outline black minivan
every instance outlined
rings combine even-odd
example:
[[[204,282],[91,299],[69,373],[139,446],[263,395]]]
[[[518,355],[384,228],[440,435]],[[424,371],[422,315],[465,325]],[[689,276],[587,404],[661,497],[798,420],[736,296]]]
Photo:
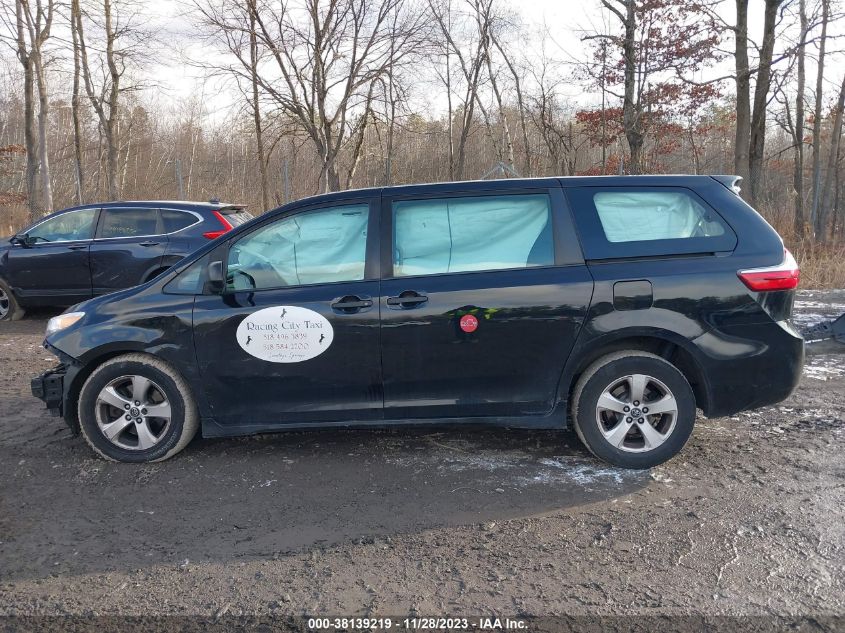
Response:
[[[16,320],[23,317],[26,309],[42,306],[68,306],[89,298],[137,285],[152,279],[204,244],[252,218],[242,205],[221,204],[217,201],[203,202],[168,201],[119,201],[84,205],[61,210],[47,216],[0,245],[0,320]]]
[[[702,176],[620,176],[525,179],[404,186],[326,194],[289,204],[232,230],[148,284],[84,302],[49,322],[45,344],[62,363],[33,381],[33,390],[104,458],[129,462],[161,461],[181,451],[201,427],[204,437],[243,435],[289,429],[431,423],[484,424],[557,429],[572,425],[589,450],[615,466],[647,468],[675,456],[689,438],[699,408],[708,416],[721,416],[783,400],[794,390],[802,370],[804,341],[789,321],[800,271],[775,230],[735,193],[735,178]]]

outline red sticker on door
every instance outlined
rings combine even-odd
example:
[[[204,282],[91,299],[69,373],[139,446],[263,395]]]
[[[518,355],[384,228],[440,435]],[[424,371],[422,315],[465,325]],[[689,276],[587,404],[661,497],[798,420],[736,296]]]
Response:
[[[460,327],[462,331],[470,333],[475,331],[478,327],[479,322],[477,318],[473,315],[469,314],[461,317],[460,322]]]

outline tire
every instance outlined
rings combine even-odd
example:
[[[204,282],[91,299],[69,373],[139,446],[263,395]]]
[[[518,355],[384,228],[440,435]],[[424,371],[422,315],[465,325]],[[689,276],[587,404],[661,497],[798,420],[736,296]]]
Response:
[[[11,321],[21,320],[25,314],[25,310],[21,308],[9,286],[6,282],[0,279],[0,321],[6,320]]]
[[[695,396],[685,376],[673,365],[659,356],[646,352],[630,350],[610,354],[597,360],[584,371],[573,390],[572,409],[573,424],[580,439],[595,456],[619,467],[635,469],[644,469],[658,465],[674,457],[684,446],[692,433],[696,412]],[[642,401],[634,395],[642,393]]]
[[[155,356],[135,353],[110,359],[94,370],[82,387],[78,401],[78,416],[83,437],[96,453],[107,460],[133,463],[156,462],[166,460],[181,451],[195,435],[199,426],[199,418],[194,399],[188,384],[173,367]]]

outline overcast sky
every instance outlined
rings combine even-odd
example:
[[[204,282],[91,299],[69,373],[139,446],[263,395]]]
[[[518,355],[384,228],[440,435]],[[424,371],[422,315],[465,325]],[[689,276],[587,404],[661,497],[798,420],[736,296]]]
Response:
[[[585,59],[585,45],[581,39],[582,32],[600,30],[604,21],[608,20],[616,28],[615,19],[609,19],[599,0],[504,0],[522,20],[527,39],[526,46],[534,50],[544,47],[550,57],[566,62]],[[216,81],[204,82],[200,71],[177,61],[158,68],[154,74],[162,89],[145,96],[156,101],[173,102],[190,95],[200,95],[208,106],[208,112],[213,118],[230,110],[236,98],[234,94],[228,94]],[[155,24],[163,42],[185,42],[192,32],[190,22],[181,15],[191,0],[151,0],[150,22]],[[762,31],[764,0],[751,0],[749,19],[749,35],[755,40]],[[826,73],[829,84],[838,84],[840,72],[845,66],[835,59],[830,59],[830,72]],[[591,101],[595,96],[584,94],[583,86],[574,86],[567,96],[576,101]],[[725,1],[721,5],[726,23],[733,23],[735,19],[735,2]],[[712,69],[707,72],[722,75],[731,73],[732,59],[727,59],[722,68]],[[199,58],[210,54],[198,46],[192,46],[186,51],[189,56]],[[541,42],[544,26],[548,28],[549,36],[546,42]],[[808,78],[815,72],[811,59],[808,63]],[[425,107],[437,109],[438,103],[426,103]]]

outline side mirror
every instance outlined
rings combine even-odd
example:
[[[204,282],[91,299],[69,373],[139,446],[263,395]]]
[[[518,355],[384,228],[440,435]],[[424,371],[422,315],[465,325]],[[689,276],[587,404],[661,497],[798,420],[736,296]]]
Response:
[[[224,283],[223,262],[218,260],[210,262],[207,267],[207,278],[208,290],[215,293],[219,293],[223,291],[224,287]]]
[[[29,236],[29,235],[24,233],[24,234],[15,235],[11,240],[11,244],[18,245],[24,247],[29,247],[33,245],[34,241]]]

